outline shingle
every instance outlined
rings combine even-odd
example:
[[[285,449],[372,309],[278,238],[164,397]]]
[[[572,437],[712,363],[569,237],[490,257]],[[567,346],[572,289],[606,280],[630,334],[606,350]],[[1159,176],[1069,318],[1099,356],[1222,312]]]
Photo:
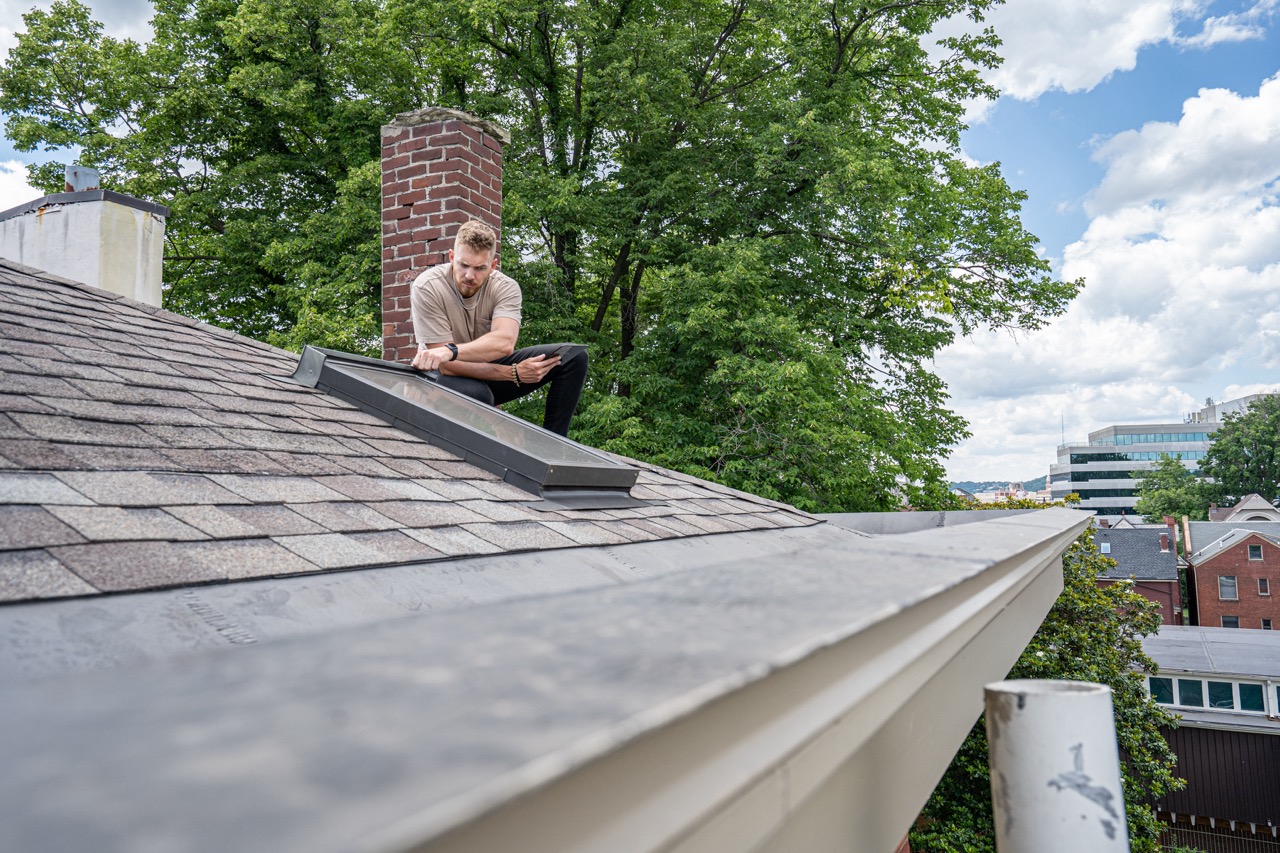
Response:
[[[706,532],[698,527],[674,516],[665,516],[649,518],[649,523],[654,523],[672,530],[677,534],[683,536],[704,534]]]
[[[389,562],[381,552],[365,545],[346,535],[335,533],[326,534],[282,537],[275,538],[276,542],[306,560],[326,569],[330,569],[377,565]]]
[[[96,364],[77,361],[27,355],[22,357],[22,361],[30,368],[30,372],[42,375],[56,375],[68,379],[72,378],[112,382],[118,381],[118,375]]]
[[[706,532],[717,533],[744,529],[742,524],[731,522],[712,516],[682,514],[675,517],[680,521]]]
[[[188,392],[166,389],[157,389],[126,384],[118,381],[99,381],[74,378],[67,380],[70,384],[81,390],[86,397],[126,404],[149,405],[160,405],[176,407],[198,408],[202,403],[199,399]],[[203,417],[208,417],[211,410],[205,409],[200,412]]]
[[[22,427],[36,437],[54,441],[100,445],[149,445],[153,443],[140,427],[134,425],[82,419],[64,416],[29,413],[14,413],[13,417]]]
[[[362,503],[350,502],[346,503],[315,503],[290,507],[305,515],[307,519],[330,531],[337,532],[376,531],[389,530],[398,526],[396,522],[379,513],[373,508]]]
[[[160,506],[194,504],[224,504],[247,503],[246,499],[223,488],[205,475],[137,472],[61,472],[56,477],[99,504],[123,506]]]
[[[422,484],[427,488],[438,493],[444,499],[457,502],[462,501],[472,501],[486,498],[485,493],[472,483],[461,479],[457,480],[427,480]]]
[[[439,528],[410,530],[403,531],[409,536],[449,556],[477,555],[501,552],[503,549],[461,528],[453,527],[443,527]]]
[[[225,437],[220,431],[213,428],[194,426],[174,426],[149,424],[142,427],[147,437],[146,445],[162,449],[239,449],[241,445]]]
[[[378,460],[393,470],[407,477],[418,479],[442,479],[450,476],[424,460],[414,459],[406,459],[390,457],[379,457]],[[466,470],[473,473],[477,470],[471,466],[465,466]],[[436,462],[437,465],[444,464]]]
[[[209,479],[226,489],[242,497],[249,502],[305,503],[315,501],[341,501],[343,496],[314,480],[304,477],[221,475],[209,475]]]
[[[462,464],[453,462],[457,457],[450,453],[423,440],[410,438],[401,433],[404,438],[400,440],[384,440],[371,437],[362,440],[372,448],[382,453],[399,458],[427,460],[441,460],[440,464]]]
[[[427,500],[438,501],[443,500],[442,495],[412,481],[369,477],[354,475],[322,477],[319,482],[339,493],[358,501],[411,500]]]
[[[68,397],[75,396],[76,390],[73,386],[58,378],[15,373],[0,373],[0,393],[49,397]]]
[[[276,462],[290,474],[314,478],[340,475],[346,473],[349,469],[335,461],[336,457],[303,453],[294,453],[275,451],[267,451],[265,455]]]
[[[15,550],[84,542],[84,538],[62,522],[47,510],[38,506],[15,504],[11,505],[0,505],[0,550]]]
[[[25,412],[48,413],[52,411],[49,407],[36,401],[26,394],[16,393],[0,393],[0,411],[9,412]]]
[[[0,552],[0,601],[17,601],[91,594],[97,592],[95,588],[67,569],[56,559],[44,550]]]
[[[324,533],[324,528],[289,508],[278,504],[266,504],[262,505],[232,505],[219,507],[226,515],[252,528],[258,536],[280,536]]]
[[[186,557],[198,565],[210,570],[224,573],[228,580],[290,575],[317,571],[320,567],[299,557],[270,539],[241,539],[192,543],[184,543],[178,546]]]
[[[350,538],[359,544],[378,552],[386,563],[399,563],[432,560],[442,557],[444,553],[427,545],[420,540],[411,537],[399,531],[387,531],[350,534]]]
[[[77,463],[69,467],[85,470],[149,470],[154,471],[179,470],[180,466],[157,451],[147,448],[119,447],[110,447],[87,445],[60,445],[61,451]]]
[[[33,470],[72,470],[84,467],[76,456],[65,451],[72,446],[53,443],[38,439],[20,440],[0,440],[0,455],[16,463],[18,467]]]
[[[43,473],[34,473],[0,472],[0,504],[52,504],[85,505],[90,504],[91,500],[51,474]]]
[[[220,427],[213,430],[232,443],[245,447],[265,451],[283,451],[308,454],[357,453],[368,452],[362,447],[354,448],[335,439],[322,435],[228,428]]]
[[[214,538],[223,539],[245,538],[261,535],[256,527],[225,512],[222,507],[207,505],[165,507],[166,511],[184,522]]]
[[[626,524],[634,528],[647,532],[657,539],[661,539],[674,538],[678,536],[677,532],[670,527],[657,523],[652,519],[634,519],[620,523]]]
[[[397,479],[402,477],[401,473],[390,468],[381,460],[360,456],[326,456],[322,458],[341,468],[344,474],[348,472],[376,478],[386,478]]]
[[[375,504],[373,509],[407,527],[418,528],[443,526],[486,521],[483,517],[469,510],[447,502],[403,501],[389,501]]]
[[[240,398],[235,396],[209,392],[207,383],[199,383],[194,380],[182,380],[196,387],[190,388],[209,406],[220,410],[256,414],[271,414],[286,417],[300,417],[306,414],[293,404]]]
[[[31,438],[30,433],[20,427],[6,414],[0,413],[0,439],[13,439],[26,440]]]
[[[650,541],[658,539],[670,538],[670,531],[665,530],[660,534],[651,529],[647,529],[638,525],[636,520],[627,520],[614,523],[610,528],[629,539],[629,541],[636,542]]]
[[[506,482],[495,480],[478,480],[470,484],[489,497],[504,501],[525,501],[530,499],[530,494]]]
[[[533,522],[523,523],[484,523],[463,525],[465,529],[507,551],[549,549],[575,546],[577,543],[547,526]]]
[[[458,501],[459,506],[469,509],[488,520],[500,522],[529,521],[538,521],[541,513],[515,503],[503,503],[489,500]]]
[[[580,545],[599,545],[622,544],[631,541],[620,533],[589,521],[579,522],[543,522],[544,526]]]
[[[179,543],[159,542],[115,542],[56,547],[48,550],[60,561],[93,586],[102,591],[123,591],[227,579],[227,572],[187,559]]]
[[[159,540],[181,541],[206,538],[205,534],[187,525],[160,509],[95,506],[52,506],[49,511],[90,541]],[[46,541],[45,545],[61,544]]]
[[[102,400],[81,398],[77,399],[44,398],[36,397],[38,401],[60,412],[86,419],[137,425],[204,426],[210,425],[206,419],[186,408],[157,405],[120,404]]]
[[[294,474],[298,472],[257,451],[237,449],[165,449],[160,453],[185,470],[200,472],[245,474]]]
[[[436,461],[431,463],[431,467],[442,477],[452,480],[500,480],[497,475],[463,461]]]

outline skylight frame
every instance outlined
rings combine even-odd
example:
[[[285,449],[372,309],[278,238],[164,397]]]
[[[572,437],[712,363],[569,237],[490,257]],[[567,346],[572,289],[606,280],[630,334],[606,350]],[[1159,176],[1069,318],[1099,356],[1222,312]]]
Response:
[[[639,471],[604,454],[431,381],[426,375],[410,366],[327,349],[306,346],[292,380],[334,395],[399,429],[419,437],[501,477],[505,481],[532,494],[549,498],[560,493],[591,492],[626,496],[638,477]],[[550,459],[530,449],[515,446],[472,426],[382,387],[359,374],[365,370],[408,381],[429,395],[448,394],[449,407],[462,407],[499,428],[520,433],[531,430],[532,445],[560,444],[578,460]]]

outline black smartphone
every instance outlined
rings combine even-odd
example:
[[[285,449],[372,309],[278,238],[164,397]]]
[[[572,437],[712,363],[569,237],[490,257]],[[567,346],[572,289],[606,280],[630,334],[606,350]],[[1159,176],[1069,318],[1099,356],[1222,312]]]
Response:
[[[560,345],[547,357],[559,357],[562,361],[568,355],[572,355],[574,350],[585,349],[585,345],[570,343]]]

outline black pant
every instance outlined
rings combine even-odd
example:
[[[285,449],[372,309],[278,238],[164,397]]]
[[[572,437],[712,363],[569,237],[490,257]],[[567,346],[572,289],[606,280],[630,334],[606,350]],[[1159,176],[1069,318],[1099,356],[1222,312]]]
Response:
[[[585,350],[579,350],[577,356],[562,362],[550,371],[538,383],[523,383],[517,387],[514,381],[487,381],[465,377],[441,374],[439,382],[443,385],[489,405],[500,405],[527,395],[550,383],[545,405],[544,428],[567,437],[570,422],[578,404],[587,373],[588,357]],[[562,343],[520,348],[511,355],[491,363],[509,365],[542,355],[550,356]]]

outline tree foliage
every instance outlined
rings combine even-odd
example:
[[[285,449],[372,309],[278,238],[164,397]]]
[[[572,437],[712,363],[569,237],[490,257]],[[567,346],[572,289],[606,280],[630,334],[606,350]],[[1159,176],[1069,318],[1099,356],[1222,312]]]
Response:
[[[1214,441],[1202,462],[1201,471],[1212,480],[1211,494],[1215,500],[1222,501],[1228,497],[1237,499],[1253,493],[1273,501],[1280,496],[1280,395],[1266,395],[1252,402],[1244,412],[1230,412],[1225,415],[1223,424],[1214,434]]]
[[[1137,853],[1157,853],[1160,827],[1148,802],[1183,785],[1173,774],[1175,759],[1159,729],[1176,722],[1147,695],[1144,676],[1157,672],[1156,663],[1142,650],[1141,637],[1158,632],[1161,620],[1157,605],[1135,592],[1131,581],[1122,581],[1100,589],[1094,581],[1116,563],[1098,551],[1092,525],[1063,554],[1064,590],[1007,677],[1088,681],[1109,685],[1112,690],[1131,849]],[[921,853],[995,853],[995,841],[985,722],[978,720],[928,802],[910,837],[911,850]]]
[[[1182,464],[1180,455],[1161,453],[1155,466],[1145,472],[1139,488],[1139,497],[1135,509],[1148,523],[1159,524],[1167,516],[1180,519],[1185,515],[1192,520],[1207,520],[1209,497],[1204,486],[1193,473]]]
[[[378,127],[399,112],[430,104],[463,109],[511,127],[514,139],[504,154],[504,265],[525,287],[525,340],[576,339],[591,345],[594,367],[577,423],[577,438],[815,509],[846,510],[939,505],[947,499],[940,458],[966,434],[963,421],[946,410],[946,387],[931,370],[931,358],[958,335],[980,328],[1035,329],[1063,310],[1080,285],[1056,280],[1017,217],[1023,195],[1009,188],[996,164],[973,166],[958,151],[964,102],[994,95],[977,73],[999,62],[991,31],[935,43],[930,30],[947,16],[981,17],[994,0],[906,0],[891,5],[825,0],[573,0],[298,0],[155,0],[154,39],[144,46],[105,37],[80,0],[57,0],[47,12],[32,12],[0,74],[0,109],[9,114],[8,134],[21,150],[81,148],[80,161],[103,171],[105,185],[170,205],[165,281],[167,307],[287,346],[315,343],[370,352],[378,341]],[[52,188],[62,164],[49,164],[34,174]]]

